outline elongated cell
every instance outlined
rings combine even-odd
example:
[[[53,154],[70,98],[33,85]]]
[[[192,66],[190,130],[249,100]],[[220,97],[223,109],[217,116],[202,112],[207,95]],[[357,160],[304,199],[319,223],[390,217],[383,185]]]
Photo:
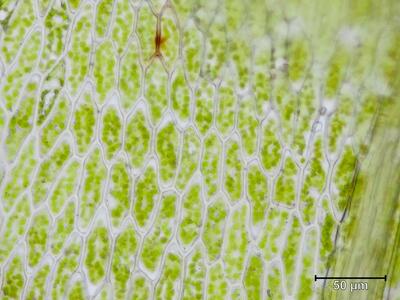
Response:
[[[172,69],[175,64],[179,54],[179,44],[180,42],[179,29],[177,25],[177,21],[175,18],[174,12],[168,8],[163,11],[161,19],[161,36],[162,42],[160,46],[160,50],[165,62],[167,65],[168,69]]]
[[[43,253],[46,251],[50,228],[50,220],[49,216],[46,212],[42,211],[34,216],[29,229],[27,233],[28,251],[28,264],[32,267],[38,264],[42,258]]]
[[[52,184],[53,184],[54,180],[68,160],[71,154],[71,150],[69,144],[66,142],[61,142],[53,151],[47,159],[43,160],[39,167],[36,177],[34,181],[32,191],[33,201],[35,205],[37,205],[45,200],[47,197]]]
[[[137,33],[139,38],[142,51],[142,58],[146,65],[148,64],[151,58],[155,52],[155,34],[157,23],[157,18],[152,12],[150,8],[147,3],[141,6],[139,13],[137,28]]]
[[[203,144],[204,150],[201,163],[201,171],[204,178],[206,192],[209,197],[215,194],[217,191],[219,180],[220,162],[222,150],[222,146],[220,141],[218,137],[215,133],[211,133],[204,141]]]
[[[300,35],[289,42],[288,59],[288,73],[290,79],[294,82],[304,79],[310,65],[311,54],[310,51],[310,46],[307,40],[304,36]]]
[[[67,295],[67,299],[72,300],[83,300],[87,298],[86,295],[86,294],[81,278],[80,280],[76,280],[69,289]]]
[[[226,294],[227,296],[228,290],[228,285],[221,262],[219,262],[215,264],[210,268],[208,278],[209,278],[207,286],[207,299],[212,300],[212,299],[221,300],[227,299]]]
[[[107,230],[105,226],[99,221],[89,234],[88,239],[86,245],[86,256],[84,262],[84,264],[88,272],[88,276],[89,280],[93,283],[98,283],[104,278],[108,262],[110,258],[110,238]]]
[[[223,259],[225,263],[225,267],[226,277],[231,280],[238,281],[244,269],[245,265],[245,260],[246,252],[248,248],[248,238],[246,229],[247,206],[242,204],[235,209],[232,214],[227,229],[225,239],[226,237],[226,244],[223,255]]]
[[[287,157],[275,185],[275,190],[274,201],[287,205],[293,205],[295,201],[296,197],[296,178],[298,170],[296,165],[291,157]]]
[[[60,253],[65,244],[65,242],[68,238],[68,237],[74,229],[75,221],[75,203],[71,202],[67,204],[67,205],[61,215],[56,219],[51,236],[50,243],[50,248],[53,253],[56,254]]]
[[[260,155],[261,160],[265,169],[270,170],[274,168],[278,165],[281,158],[281,145],[279,140],[277,136],[277,123],[273,120],[268,120],[263,126],[263,132],[261,140],[261,144]]]
[[[34,141],[28,141],[23,147],[19,156],[19,158],[15,166],[11,169],[6,178],[2,194],[2,203],[3,207],[6,211],[10,210],[15,203],[15,201],[31,183],[31,179],[37,163],[36,151],[34,145]]]
[[[27,229],[29,222],[29,218],[26,217],[31,215],[31,209],[29,199],[26,195],[20,199],[16,206],[14,214],[6,219],[2,225],[2,229],[0,237],[2,242],[0,245],[0,261],[2,264],[16,245],[18,241],[25,233]]]
[[[69,100],[65,96],[61,96],[57,101],[57,105],[55,103],[54,114],[50,116],[48,120],[43,126],[40,133],[40,149],[42,154],[46,154],[54,145],[56,141],[65,130],[69,120],[70,109],[71,109]]]
[[[183,30],[183,54],[185,58],[185,64],[189,80],[192,84],[196,80],[197,80],[200,74],[201,61],[201,57],[203,49],[203,37],[201,33],[196,26],[193,20],[190,20]],[[181,2],[186,2],[185,0]]]
[[[185,78],[185,75],[182,66],[178,65],[175,69],[172,79],[171,88],[171,94],[172,108],[174,109],[174,113],[183,121],[187,121],[190,116],[191,110],[190,112],[191,96],[191,91]]]
[[[161,179],[166,182],[170,182],[173,178],[175,176],[176,168],[178,164],[178,134],[174,124],[171,122],[166,125],[160,129],[157,136],[156,145],[157,153],[159,157],[160,161],[160,171]]]
[[[80,239],[74,237],[70,244],[66,248],[63,252],[64,254],[58,262],[55,268],[54,274],[51,281],[50,285],[51,289],[51,295],[53,299],[58,299],[62,297],[66,294],[70,278],[77,269],[79,265],[79,259],[80,259],[82,243]]]
[[[209,83],[203,80],[196,91],[195,96],[195,123],[201,134],[205,135],[210,128],[213,122],[214,90],[213,86]]]
[[[225,135],[229,134],[233,128],[235,120],[235,114],[237,102],[236,95],[234,90],[232,86],[232,82],[224,82],[218,91],[218,112],[216,120],[217,124],[217,127],[222,134]]]
[[[91,35],[92,27],[92,19],[93,7],[86,3],[73,28],[70,45],[67,56],[67,63],[69,66],[67,74],[67,84],[72,94],[75,94],[87,75],[89,70],[89,58],[92,45],[92,39]]]
[[[110,107],[104,112],[103,116],[102,125],[101,140],[106,153],[106,157],[110,160],[121,147],[122,143],[122,123],[121,118],[118,111],[115,107]]]
[[[250,259],[247,267],[244,280],[244,284],[247,296],[248,299],[252,299],[256,300],[258,299],[262,299],[263,291],[263,262],[261,258],[257,255],[253,255]]]
[[[138,276],[133,279],[133,289],[131,297],[132,300],[150,299],[150,285],[146,277],[142,276]]]
[[[181,279],[182,259],[177,255],[173,253],[168,253],[165,259],[165,263],[162,274],[160,279],[157,283],[155,291],[155,299],[178,299],[178,293],[181,287]]]
[[[299,280],[299,287],[297,293],[297,297],[300,299],[312,299],[313,293],[313,285],[309,278],[306,274],[312,273],[314,269],[314,259],[316,254],[317,244],[317,239],[316,230],[311,231],[307,232],[305,242],[303,246],[302,265],[302,269],[301,274]]]
[[[252,221],[253,225],[257,225],[265,219],[266,212],[268,205],[268,183],[267,179],[260,169],[258,165],[254,164],[249,168],[247,175],[247,190],[248,196],[250,200],[252,209]]]
[[[124,51],[131,33],[133,29],[133,25],[135,17],[130,1],[124,0],[117,0],[115,9],[116,13],[114,22],[111,29],[111,35],[113,40],[117,46],[117,51],[120,55]]]
[[[288,234],[284,251],[283,249],[282,257],[285,274],[287,290],[291,295],[293,292],[293,283],[296,278],[295,273],[296,267],[298,263],[298,254],[300,251],[300,245],[302,234],[302,230],[300,222],[297,217],[293,217],[291,227],[290,225],[290,230]]]
[[[109,27],[111,20],[113,8],[113,5],[114,1],[112,0],[102,0],[98,2],[96,9],[96,13],[95,30],[97,36],[100,37],[104,37]]]
[[[107,200],[109,205],[110,213],[111,211],[112,224],[117,227],[120,223],[122,219],[126,216],[129,211],[131,195],[130,193],[131,185],[131,179],[127,167],[123,162],[119,161],[112,168],[110,178],[109,190]]]
[[[257,134],[258,122],[256,118],[255,111],[255,103],[254,99],[249,97],[244,97],[246,98],[241,99],[239,104],[238,119],[238,129],[241,136],[243,149],[247,155],[252,155],[256,151],[257,143]]]
[[[81,96],[79,103],[76,107],[74,113],[72,125],[72,128],[75,138],[77,144],[78,152],[82,154],[87,151],[88,147],[93,141],[97,115],[96,110],[92,101],[92,96],[89,91],[85,91]]]
[[[203,205],[202,203],[200,185],[192,185],[184,197],[182,211],[182,217],[179,229],[179,237],[184,246],[188,246],[194,242],[194,241],[199,235],[202,222],[202,209]]]
[[[85,163],[83,177],[83,181],[81,184],[79,194],[80,199],[79,212],[79,225],[85,228],[87,227],[93,217],[98,206],[101,202],[103,198],[103,191],[105,184],[107,171],[102,161],[99,149],[94,149],[90,155]]]
[[[203,255],[201,249],[196,249],[194,253],[190,257],[188,261],[185,266],[186,271],[185,273],[186,275],[183,281],[183,294],[182,299],[192,300],[199,299],[203,299],[203,291],[204,283],[203,279],[205,276],[206,270]]]
[[[165,250],[167,244],[172,237],[173,231],[175,226],[174,223],[177,197],[173,194],[167,195],[162,197],[160,210],[157,216],[154,224],[151,230],[144,240],[143,247],[141,254],[141,259],[144,265],[148,269],[153,272],[158,268],[161,260],[161,257]]]
[[[325,85],[325,96],[328,98],[332,98],[335,96],[339,89],[345,76],[346,67],[349,61],[349,54],[346,48],[341,45],[339,45],[330,59],[328,63],[326,78]]]
[[[115,84],[116,63],[116,59],[114,54],[114,50],[111,41],[106,41],[99,45],[95,52],[93,72],[94,80],[98,97],[98,100],[101,104],[105,102],[109,96]]]
[[[125,54],[121,59],[119,75],[119,89],[121,92],[121,99],[122,107],[126,110],[130,109],[136,101],[140,94],[142,83],[142,71],[139,60],[139,43],[135,40],[131,40],[128,45],[128,48]]]
[[[128,119],[128,122],[125,131],[125,141],[124,146],[127,153],[130,159],[131,164],[136,168],[140,167],[143,163],[146,155],[149,149],[150,143],[150,131],[146,120],[144,115],[142,111],[138,111]]]
[[[152,212],[156,201],[158,197],[158,187],[157,176],[155,170],[152,166],[148,166],[147,168],[141,177],[139,177],[135,190],[135,196],[133,209],[133,213],[135,218],[139,225],[139,226],[144,227],[147,223]]]
[[[284,299],[284,294],[282,282],[282,276],[280,268],[275,264],[270,268],[268,269],[267,274],[268,272],[267,279],[267,295],[272,299]]]
[[[226,225],[227,213],[227,206],[221,198],[218,198],[217,200],[208,206],[206,218],[204,228],[202,235],[202,239],[206,248],[207,252],[207,256],[210,261],[214,261],[220,256],[223,242],[223,238],[224,230]]]
[[[75,11],[79,6],[81,2],[81,0],[69,0],[67,1],[71,10]]]
[[[254,64],[253,87],[256,105],[256,113],[260,116],[264,115],[270,102],[271,92],[271,74],[267,71],[272,68],[272,47],[271,43],[267,40],[263,40],[255,45],[254,58]]]
[[[26,290],[27,299],[32,300],[39,299],[43,299],[45,298],[46,288],[46,283],[49,277],[50,271],[51,269],[49,264],[48,263],[43,266],[41,266],[34,276],[32,281],[28,287],[27,292]]]
[[[247,37],[240,37],[234,39],[230,45],[230,54],[236,70],[236,84],[239,88],[244,89],[248,85],[250,76],[251,60],[252,51],[251,44]],[[238,9],[242,3],[241,1],[237,1],[239,2],[235,9]]]
[[[193,175],[197,168],[200,156],[200,148],[201,144],[199,139],[196,134],[196,133],[192,127],[185,131],[183,138],[183,142],[182,153],[181,151],[177,180],[176,185],[179,189],[183,190]]]
[[[126,229],[120,234],[116,240],[113,257],[111,270],[112,268],[112,281],[114,288],[114,295],[115,299],[122,299],[126,298],[128,289],[128,283],[132,266],[134,264],[136,251],[137,247],[137,239],[136,234],[131,224],[130,223]]]
[[[11,261],[6,268],[3,276],[2,291],[3,296],[4,294],[4,299],[18,299],[22,296],[23,288],[25,283],[24,268],[24,262],[21,257],[16,255]]]
[[[225,164],[225,170],[224,183],[225,189],[230,197],[231,202],[235,202],[239,200],[242,194],[242,176],[243,178],[242,172],[243,168],[242,166],[242,162],[239,144],[235,141],[229,141],[226,147],[225,155],[226,159]]]

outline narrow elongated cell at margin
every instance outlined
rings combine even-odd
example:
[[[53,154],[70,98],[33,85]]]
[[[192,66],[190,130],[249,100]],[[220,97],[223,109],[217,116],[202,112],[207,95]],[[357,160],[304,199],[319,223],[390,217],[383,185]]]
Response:
[[[97,148],[91,152],[86,161],[84,167],[84,171],[79,193],[80,200],[79,211],[79,226],[86,228],[90,222],[94,215],[97,208],[102,201],[103,195],[103,190],[105,186],[107,171],[103,163],[100,150]]]
[[[191,113],[190,109],[191,101],[191,93],[190,88],[185,78],[185,74],[181,64],[178,64],[172,76],[171,93],[172,108],[174,109],[174,112],[181,121],[187,122],[189,118]]]
[[[146,268],[153,272],[155,272],[159,267],[162,255],[164,253],[165,249],[173,234],[175,226],[176,203],[177,197],[175,194],[170,194],[166,195],[163,195],[161,202],[160,211],[159,211],[154,224],[151,230],[144,240],[141,255],[141,260]]]
[[[263,132],[261,142],[260,157],[262,162],[265,169],[270,170],[278,165],[281,158],[281,145],[277,137],[277,131],[278,133],[276,122],[275,120],[267,120],[263,125]]]
[[[297,291],[297,299],[312,299],[313,295],[314,284],[309,278],[308,274],[312,274],[315,266],[315,257],[317,254],[316,249],[317,251],[317,233],[314,228],[306,233],[305,241],[303,245],[302,263],[300,276],[298,280],[299,280],[299,287]]]
[[[158,196],[158,187],[157,174],[153,166],[147,166],[147,167],[143,174],[139,178],[137,182],[134,194],[135,195],[134,202],[133,210],[134,216],[137,222],[140,227],[144,227],[148,223],[149,219],[157,200]]]
[[[191,127],[185,131],[183,137],[183,142],[182,151],[180,157],[180,162],[177,179],[176,185],[178,189],[183,190],[192,177],[198,166],[200,155],[200,150],[201,144],[199,139],[196,133],[192,127]]]
[[[24,140],[31,131],[34,125],[35,109],[36,99],[38,95],[38,89],[39,79],[36,75],[28,82],[22,95],[21,100],[16,110],[13,114],[8,125],[8,134],[5,140],[5,148],[7,155],[8,160],[13,160],[20,148]]]
[[[223,259],[225,263],[225,270],[227,278],[234,281],[238,281],[244,269],[245,265],[245,260],[247,251],[249,244],[246,225],[247,221],[247,207],[245,204],[241,204],[234,209],[231,215],[229,220],[225,238],[225,248],[223,254]]]
[[[37,155],[33,140],[30,140],[25,144],[21,150],[18,161],[12,169],[8,173],[7,177],[3,179],[4,181],[4,186],[2,194],[2,204],[5,211],[9,211],[14,204],[16,200],[23,191],[28,187],[31,182],[33,175],[33,173],[37,163]]]
[[[262,259],[257,255],[252,255],[249,260],[248,265],[245,272],[244,282],[245,290],[247,295],[247,299],[252,299],[256,300],[258,299],[262,299],[263,291],[263,278],[264,268]]]
[[[213,131],[205,140],[203,144],[203,154],[201,164],[201,171],[204,179],[206,192],[209,198],[216,193],[218,188],[219,182],[220,158],[221,160],[222,147],[221,142],[216,134]]]
[[[331,210],[330,204],[330,200],[326,197],[321,201],[324,211],[321,215],[321,218],[318,220],[318,224],[321,229],[319,238],[318,242],[320,246],[319,249],[319,263],[316,267],[320,274],[324,270],[329,266],[331,262],[330,257],[335,245],[334,244],[335,235],[338,224]]]
[[[54,275],[51,277],[52,279],[49,285],[51,292],[52,299],[59,299],[63,297],[67,290],[69,281],[79,265],[79,261],[81,253],[82,243],[81,239],[74,236],[66,248],[64,249],[63,254],[60,259],[57,263],[55,267]]]
[[[112,166],[109,185],[109,189],[107,199],[109,209],[111,214],[112,222],[113,226],[118,227],[123,219],[127,214],[129,212],[131,195],[131,180],[127,166],[123,161],[118,161]]]
[[[87,270],[89,280],[93,283],[98,283],[104,278],[110,257],[110,253],[111,249],[110,240],[107,229],[99,220],[95,226],[89,234],[86,246],[86,256],[84,262],[84,264]]]
[[[151,120],[154,125],[158,124],[161,119],[162,115],[167,108],[168,102],[167,88],[168,84],[168,76],[159,59],[155,58],[152,63],[149,67],[146,72],[146,86],[145,95],[149,108]]]
[[[131,300],[135,300],[150,299],[150,285],[146,277],[139,275],[141,276],[136,276],[133,280],[132,287],[133,285],[132,291]]]
[[[13,215],[4,220],[2,226],[2,230],[0,233],[0,237],[2,242],[0,245],[0,263],[3,264],[5,260],[16,245],[18,240],[25,234],[28,224],[29,219],[26,217],[31,215],[30,201],[29,197],[25,196],[20,199],[20,200],[16,206]]]
[[[116,59],[111,41],[106,40],[97,47],[95,52],[94,59],[93,74],[96,87],[97,97],[98,103],[103,104],[110,95],[110,93],[113,89],[116,81]]]
[[[46,38],[44,44],[43,50],[40,63],[40,67],[42,70],[46,70],[53,65],[56,61],[61,55],[63,50],[64,50],[67,33],[71,18],[68,14],[67,6],[60,2],[57,1],[52,4],[50,9],[44,20]],[[62,20],[61,22],[58,20]]]
[[[187,71],[188,77],[190,83],[194,83],[198,78],[200,74],[201,61],[201,57],[203,50],[203,38],[201,33],[196,26],[194,20],[190,19],[183,30],[183,54],[185,61],[185,66]],[[187,2],[186,0],[181,2]]]
[[[154,299],[158,300],[161,299],[177,299],[181,286],[181,277],[182,259],[177,255],[173,253],[169,253],[166,255],[164,267],[160,279],[157,283],[155,288],[155,292]]]
[[[119,89],[121,93],[121,102],[123,109],[128,110],[133,106],[139,96],[141,90],[142,82],[142,71],[141,67],[139,63],[139,47],[138,43],[136,39],[133,39],[129,42],[127,51],[121,59],[119,75]]]
[[[74,96],[87,75],[89,70],[89,59],[92,43],[91,31],[92,31],[92,22],[93,7],[89,4],[85,4],[79,17],[73,27],[70,47],[67,54],[67,65],[69,66],[67,69],[67,85]]]
[[[203,294],[204,282],[203,278],[205,278],[206,273],[206,269],[203,254],[200,247],[197,247],[187,260],[185,264],[185,277],[183,283],[183,293],[182,300],[193,300],[197,299],[199,300],[203,299]]]
[[[18,2],[16,6],[10,14],[12,15],[5,27],[7,28],[3,32],[3,36],[1,50],[6,62],[9,64],[15,57],[20,47],[20,43],[24,38],[33,24],[35,17],[35,7],[34,0],[25,0],[27,1]],[[7,3],[2,2],[2,6],[6,6]]]
[[[322,140],[320,136],[314,143],[312,152],[311,159],[304,172],[305,176],[300,196],[301,201],[300,206],[300,210],[303,220],[308,223],[312,222],[315,218],[318,199],[323,191],[325,185],[326,171],[323,164],[324,158]]]
[[[326,98],[331,98],[335,97],[342,84],[345,77],[346,68],[350,60],[350,54],[344,45],[338,45],[327,63],[326,70],[327,70],[326,75],[325,83],[324,92]]]
[[[60,176],[55,183],[53,188],[49,195],[49,207],[52,212],[56,214],[61,210],[67,200],[75,194],[75,189],[76,189],[79,178],[80,177],[76,175],[79,174],[80,164],[75,160],[73,160],[68,162],[63,172]]]
[[[350,145],[346,145],[339,159],[335,168],[333,182],[336,188],[333,195],[333,201],[336,207],[340,211],[344,211],[345,207],[346,209],[347,202],[352,191],[353,177],[355,173],[355,169],[357,162],[357,158],[353,150]]]
[[[243,176],[242,172],[243,168],[242,166],[243,162],[241,157],[240,146],[236,140],[231,140],[226,144],[225,155],[225,161],[224,182],[224,186],[232,202],[236,202],[240,199],[242,192],[242,180]]]
[[[96,110],[94,106],[92,93],[87,88],[81,96],[76,105],[73,118],[72,125],[72,131],[74,135],[78,150],[79,153],[82,154],[87,151],[89,145],[93,142],[95,130],[97,114]]]
[[[253,98],[247,97],[240,99],[238,114],[238,129],[241,136],[243,149],[247,155],[252,155],[256,150],[257,145],[258,127],[259,122],[256,118],[256,104]]]
[[[171,70],[175,64],[179,54],[180,41],[178,24],[174,14],[171,8],[166,8],[163,12],[161,19],[161,38],[163,41],[161,44],[160,50],[162,54],[168,69]]]
[[[55,221],[52,226],[52,230],[51,234],[50,244],[50,249],[53,254],[59,254],[61,251],[68,237],[74,229],[75,221],[75,202],[70,201]]]
[[[96,6],[96,11],[95,30],[96,36],[100,38],[105,36],[106,33],[110,25],[112,16],[114,0],[99,0]]]
[[[106,154],[106,159],[111,159],[115,154],[122,146],[122,124],[121,117],[119,113],[117,108],[113,106],[109,106],[103,111],[102,126],[101,138],[102,144]]]
[[[45,200],[50,189],[55,179],[59,174],[61,170],[70,157],[71,153],[70,145],[64,141],[57,146],[52,152],[49,157],[40,164],[38,172],[34,181],[32,189],[33,203],[37,205]]]
[[[46,287],[46,283],[48,280],[51,269],[50,263],[46,263],[39,268],[33,276],[33,278],[27,288],[26,293],[26,299],[28,300],[45,299]]]
[[[233,82],[229,81],[230,82],[223,82],[218,92],[218,101],[217,99],[218,107],[218,113],[216,118],[217,126],[218,130],[225,136],[229,134],[232,130],[234,126],[235,120],[235,114],[237,102],[235,92],[233,88]]]
[[[57,99],[53,113],[41,129],[40,134],[40,150],[42,154],[46,154],[54,145],[61,134],[63,133],[67,126],[70,112],[70,103],[68,99],[63,95]]]
[[[252,164],[249,168],[247,174],[247,191],[250,201],[252,209],[252,225],[255,226],[260,224],[265,218],[268,205],[268,182],[267,178],[263,173],[258,164]]]
[[[25,82],[29,81],[29,77],[31,74],[31,72],[36,64],[40,50],[41,42],[41,33],[37,30],[30,33],[30,34],[20,47],[23,48],[18,56],[16,64],[13,66],[7,74],[4,74],[4,78],[2,78],[2,94],[5,101],[5,105],[8,110],[14,110],[16,105],[19,101],[16,101],[21,95],[22,88]]]
[[[23,291],[24,283],[25,285],[24,267],[25,263],[23,259],[19,255],[15,255],[9,263],[5,269],[2,278],[3,278],[2,289],[2,293],[6,299],[20,299]]]
[[[50,230],[50,219],[48,214],[46,211],[42,210],[34,216],[29,229],[27,233],[28,253],[28,262],[29,266],[33,267],[37,265],[42,257],[47,247],[47,241],[49,236],[48,233]]]
[[[289,156],[287,156],[281,170],[278,178],[275,185],[275,194],[273,200],[281,203],[287,205],[294,205],[296,198],[296,185],[297,179],[296,181],[298,169],[292,158]]]
[[[228,294],[228,284],[226,279],[221,261],[216,262],[218,263],[212,265],[209,270],[207,289],[206,291],[207,300],[222,300],[226,299],[226,295]]]
[[[135,16],[129,0],[116,0],[116,10],[115,19],[111,31],[111,35],[113,40],[117,46],[117,51],[120,55],[123,52],[127,44],[129,38],[133,30],[133,27]]]
[[[213,85],[204,80],[202,80],[195,94],[195,123],[201,134],[205,135],[210,128],[212,124],[213,120],[214,101],[213,96],[214,98],[214,89]]]
[[[203,203],[201,197],[201,190],[200,185],[193,185],[189,189],[184,196],[181,217],[181,222],[179,226],[179,239],[182,244],[186,247],[190,246],[198,236],[199,236],[202,222],[202,217]]]
[[[204,228],[202,234],[202,239],[206,249],[208,260],[212,262],[216,260],[220,256],[223,242],[224,228],[225,230],[227,216],[228,212],[227,206],[221,198],[217,198],[217,200],[209,205],[207,211]]]
[[[150,143],[150,133],[146,119],[144,113],[140,110],[136,112],[128,119],[125,134],[125,140],[124,147],[130,159],[131,164],[136,168],[140,167],[143,163],[146,155],[149,149]]]
[[[155,41],[157,20],[156,16],[152,12],[147,3],[143,3],[139,11],[139,15],[137,25],[137,33],[140,41],[141,49],[142,59],[145,65],[147,65],[155,51]]]
[[[285,275],[286,281],[286,287],[289,294],[293,294],[293,283],[295,279],[297,265],[299,262],[298,257],[299,257],[298,253],[300,252],[300,246],[302,235],[302,228],[299,219],[295,216],[294,216],[291,223],[284,249],[282,253],[282,257]]]
[[[173,180],[178,164],[178,151],[179,143],[178,134],[173,123],[169,122],[160,129],[157,136],[156,145],[157,153],[159,157],[160,163],[160,175],[161,179],[165,182],[169,182]]]
[[[121,234],[117,237],[114,250],[113,257],[112,266],[111,281],[114,287],[114,299],[125,299],[129,290],[128,282],[130,277],[131,269],[134,264],[135,260],[135,256],[137,248],[137,241],[136,234],[133,228],[133,224],[129,223],[128,224]]]

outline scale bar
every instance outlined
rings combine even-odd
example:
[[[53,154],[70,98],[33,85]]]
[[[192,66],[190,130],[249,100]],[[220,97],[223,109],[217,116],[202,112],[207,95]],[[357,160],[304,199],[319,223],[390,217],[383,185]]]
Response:
[[[320,280],[329,279],[376,279],[374,280],[378,279],[382,280],[387,281],[387,275],[377,277],[371,276],[357,276],[343,277],[327,276],[320,276],[314,275],[314,280],[316,281],[320,279]]]

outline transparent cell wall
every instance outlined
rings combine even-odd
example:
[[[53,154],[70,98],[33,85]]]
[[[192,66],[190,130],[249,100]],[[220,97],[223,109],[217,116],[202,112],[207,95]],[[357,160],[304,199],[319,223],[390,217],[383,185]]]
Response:
[[[400,6],[398,1],[344,0],[279,1],[271,0],[2,0],[0,9],[0,299],[250,299],[400,299],[400,202],[399,198],[400,168],[399,124],[400,110]],[[387,281],[370,281],[368,291],[334,291],[330,280],[313,281],[315,276],[387,276]]]

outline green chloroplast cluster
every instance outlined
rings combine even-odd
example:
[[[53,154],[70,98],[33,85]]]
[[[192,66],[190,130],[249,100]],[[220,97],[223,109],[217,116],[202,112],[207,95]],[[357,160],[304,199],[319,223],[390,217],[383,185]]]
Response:
[[[0,299],[93,299],[277,300],[282,299],[377,299],[400,300],[400,2],[396,0],[248,0],[0,0]],[[365,280],[368,289],[336,288],[331,279],[315,280],[315,276],[385,276],[386,280]]]

